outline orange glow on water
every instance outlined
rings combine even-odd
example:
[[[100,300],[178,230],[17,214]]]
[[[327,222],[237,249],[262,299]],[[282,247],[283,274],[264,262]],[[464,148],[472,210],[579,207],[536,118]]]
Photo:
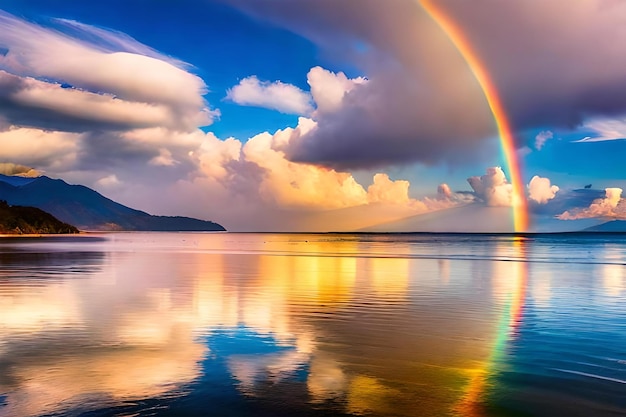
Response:
[[[494,118],[497,128],[503,154],[508,168],[513,190],[513,212],[514,228],[516,232],[523,232],[528,229],[529,219],[521,169],[515,146],[513,133],[504,108],[497,90],[480,58],[458,25],[432,0],[420,0],[420,4],[428,14],[445,33],[464,59],[481,87]]]

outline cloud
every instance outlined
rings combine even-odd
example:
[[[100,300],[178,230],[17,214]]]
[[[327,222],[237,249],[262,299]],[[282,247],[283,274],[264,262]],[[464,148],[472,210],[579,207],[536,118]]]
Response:
[[[161,166],[172,166],[178,163],[173,157],[171,151],[165,148],[161,148],[157,151],[159,151],[159,155],[151,159],[148,163],[152,165]]]
[[[82,135],[75,133],[45,131],[36,129],[22,128],[14,128],[4,131],[0,131],[0,157],[6,161],[16,161],[20,164],[35,167],[39,170],[55,172],[59,169],[62,173],[65,167],[75,164],[79,147],[79,142]]]
[[[368,202],[380,202],[405,203],[409,201],[408,191],[410,183],[407,181],[392,181],[387,174],[379,173],[373,177],[373,184],[368,187],[367,198]]]
[[[56,18],[51,22],[57,24],[60,31],[64,32],[67,36],[84,40],[88,40],[91,45],[103,51],[124,51],[135,54],[154,58],[171,64],[182,69],[190,69],[191,65],[175,58],[165,55],[154,49],[141,43],[125,33],[111,29],[107,29],[90,25],[70,19]]]
[[[95,185],[102,187],[107,188],[119,186],[121,183],[115,174],[111,174],[96,181]]]
[[[239,84],[227,91],[227,98],[240,105],[262,107],[278,111],[283,113],[301,115],[309,115],[313,110],[311,95],[295,86],[278,81],[274,82],[261,81],[255,76],[251,76],[241,80]]]
[[[27,166],[12,163],[8,163],[0,163],[0,174],[10,176],[35,177],[41,176],[43,174],[37,170]]]
[[[503,171],[500,167],[491,167],[487,169],[486,175],[479,176],[474,176],[467,179],[468,182],[477,196],[485,202],[489,206],[512,206],[512,184],[509,184]]]
[[[318,128],[293,143],[287,154],[292,160],[309,162],[337,168],[373,167],[416,161],[431,164],[443,161],[457,163],[471,157],[468,153],[497,133],[483,94],[465,62],[442,30],[415,0],[384,2],[373,0],[305,0],[289,3],[266,0],[233,0],[228,2],[256,18],[284,27],[313,41],[329,56],[357,67],[369,79],[367,83],[346,93],[336,111],[317,118]],[[548,6],[534,2],[506,2],[488,0],[479,4],[442,0],[437,4],[460,30],[485,68],[515,130],[549,126],[573,128],[590,119],[602,116],[612,118],[626,113],[626,96],[618,93],[626,88],[626,58],[620,46],[626,42],[626,32],[616,30],[626,24],[626,3],[600,0],[573,3],[565,0],[552,1]],[[484,25],[486,14],[499,16],[497,20]]]
[[[475,194],[469,191],[460,191],[455,192],[451,190],[450,185],[443,183],[437,187],[437,193],[435,199],[426,197],[425,200],[431,203],[430,206],[433,207],[439,203],[439,208],[447,208],[464,205],[476,202],[477,198]]]
[[[354,88],[367,82],[366,78],[360,77],[350,79],[342,72],[334,73],[321,67],[317,66],[311,69],[307,75],[307,81],[310,87],[312,97],[316,105],[316,116],[334,112],[341,108],[345,96]]]
[[[557,192],[559,191],[559,187],[555,185],[551,185],[550,178],[544,178],[534,175],[530,181],[527,187],[529,199],[539,204],[544,204],[555,197]]]
[[[322,112],[325,107],[314,115],[317,123],[316,129],[292,142],[287,150],[288,157],[294,161],[312,163],[340,169],[373,168],[394,164],[418,161],[434,164],[446,160],[461,149],[471,158],[476,152],[476,144],[489,133],[492,123],[489,117],[480,116],[480,108],[461,108],[459,102],[440,102],[438,97],[420,97],[421,89],[401,71],[369,77],[368,82],[355,85],[341,96],[341,101],[326,100],[321,102],[335,111]],[[456,117],[467,113],[472,113],[471,120]],[[447,123],[444,114],[454,119],[456,123]],[[425,111],[416,111],[416,105],[420,107]],[[437,119],[439,123],[433,123],[432,118]],[[422,108],[418,103],[427,103]]]
[[[179,61],[168,59],[124,35],[72,21],[58,21],[76,29],[72,35],[24,21],[0,10],[0,48],[7,51],[0,56],[0,109],[7,122],[14,125],[56,130],[75,131],[94,129],[116,130],[135,127],[164,126],[179,130],[187,130],[211,123],[217,113],[209,109],[203,97],[207,90],[204,81],[189,72]],[[89,40],[76,37],[87,32],[90,36]]]
[[[598,118],[585,122],[581,127],[581,129],[591,135],[574,142],[594,142],[626,139],[626,119],[622,118],[611,119],[607,118]]]
[[[537,150],[541,150],[547,141],[553,138],[554,137],[553,132],[549,131],[541,131],[540,133],[536,135],[535,140],[535,147]]]
[[[120,100],[113,96],[63,88],[58,84],[40,81],[29,77],[21,78],[0,70],[0,110],[13,125],[63,131],[80,131],[101,129],[116,130],[165,125],[173,129],[180,127],[178,117],[168,106]]]
[[[557,216],[561,220],[573,220],[589,218],[603,218],[626,219],[626,200],[620,197],[623,190],[620,188],[605,188],[605,197],[594,200],[589,207],[585,208],[568,210]]]
[[[210,149],[209,153],[199,155],[206,174],[220,181],[229,190],[241,190],[240,195],[248,199],[254,196],[260,200],[259,204],[283,209],[318,210],[340,209],[371,204],[402,205],[423,212],[457,204],[456,201],[433,203],[429,199],[417,200],[409,196],[410,181],[402,180],[391,180],[386,173],[376,173],[367,190],[348,172],[302,163],[296,163],[287,159],[282,149],[288,146],[290,140],[306,134],[316,126],[310,119],[301,118],[297,127],[279,130],[273,134],[263,133],[255,136],[242,145],[233,139],[222,142],[211,136],[207,137],[211,144],[206,144],[202,149]]]
[[[306,129],[302,123],[294,129],[286,129],[273,135],[265,133],[252,138],[242,147],[242,153],[245,160],[264,170],[264,174],[259,185],[259,192],[264,200],[274,202],[280,206],[291,207],[339,208],[367,203],[366,194],[362,186],[358,184],[351,174],[330,169],[320,168],[312,165],[295,163],[287,160],[283,152],[275,150],[273,146],[275,139],[279,140],[282,135],[286,133],[293,137],[297,135],[299,130]]]
[[[438,186],[438,187],[437,191],[439,196],[443,198],[451,198],[453,194],[448,184],[443,183]]]
[[[291,140],[315,128],[315,122],[307,118],[301,118],[296,127],[256,135],[244,143],[234,138],[221,140],[213,134],[200,131],[171,133],[166,137],[179,147],[169,147],[177,164],[170,166],[141,165],[147,173],[137,182],[135,165],[123,165],[106,162],[98,167],[102,174],[91,180],[95,183],[110,175],[110,167],[115,166],[115,176],[125,187],[107,187],[107,196],[134,207],[152,212],[158,207],[158,214],[192,216],[218,221],[230,230],[245,231],[265,231],[269,230],[292,231],[348,231],[408,216],[465,204],[468,200],[457,198],[453,192],[449,198],[444,196],[416,199],[410,196],[410,182],[402,179],[394,180],[381,171],[372,176],[371,183],[358,181],[350,172],[289,161],[283,150]],[[148,148],[158,153],[151,158],[162,156],[157,151],[163,142],[152,129],[134,132],[136,137],[132,143],[139,147],[143,135],[154,139],[141,158],[148,158]],[[87,164],[84,169],[94,172],[96,164],[101,162],[100,158]],[[86,176],[76,172],[75,177],[84,180]],[[97,183],[103,189],[105,184]]]
[[[509,183],[501,167],[491,167],[486,169],[486,174],[481,176],[474,176],[467,179],[476,196],[484,202],[487,206],[500,207],[507,207],[512,205],[513,197],[513,188],[511,183]],[[559,186],[551,185],[550,178],[543,178],[535,175],[531,179],[527,187],[528,199],[538,204],[545,204],[554,198],[559,190]]]

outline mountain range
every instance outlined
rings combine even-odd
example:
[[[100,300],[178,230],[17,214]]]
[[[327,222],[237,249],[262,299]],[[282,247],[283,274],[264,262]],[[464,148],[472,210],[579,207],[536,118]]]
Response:
[[[591,232],[626,232],[626,221],[622,220],[613,220],[597,225],[584,229],[584,231]]]
[[[0,174],[0,199],[13,206],[28,206],[38,208],[52,215],[61,221],[75,226],[82,230],[135,231],[225,231],[224,227],[214,222],[179,216],[155,216],[123,205],[105,197],[92,189],[81,185],[71,185],[60,179],[53,179],[46,176],[31,178],[15,176],[8,176]]]

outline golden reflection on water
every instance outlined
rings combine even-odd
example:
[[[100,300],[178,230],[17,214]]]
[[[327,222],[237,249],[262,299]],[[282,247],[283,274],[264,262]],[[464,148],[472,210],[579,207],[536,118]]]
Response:
[[[495,360],[518,320],[525,289],[526,267],[522,262],[496,262],[492,294],[474,291],[472,279],[450,277],[450,269],[465,270],[470,264],[459,261],[354,255],[368,249],[357,242],[279,240],[264,244],[265,235],[249,242],[246,252],[232,251],[221,237],[194,237],[215,240],[190,247],[116,252],[114,247],[105,247],[106,255],[96,270],[77,277],[71,276],[32,288],[26,280],[3,280],[0,286],[0,358],[11,362],[10,373],[0,377],[0,393],[6,393],[7,415],[31,416],[62,411],[81,404],[115,404],[164,395],[184,395],[180,388],[201,376],[200,360],[213,354],[197,335],[209,335],[217,329],[241,326],[271,336],[280,344],[294,348],[264,355],[234,354],[226,358],[227,368],[241,393],[248,396],[269,395],[257,388],[259,380],[277,384],[307,367],[306,387],[311,404],[340,400],[350,414],[415,415],[417,403],[421,415],[448,415],[454,407],[476,414],[491,362]],[[419,288],[438,288],[443,294],[422,294]],[[454,303],[474,306],[469,314]]]
[[[22,332],[27,334],[52,329],[60,329],[70,326],[80,326],[83,320],[77,307],[78,302],[77,295],[68,283],[57,283],[46,286],[32,287],[17,287],[11,288],[3,287],[0,293],[0,310],[2,314],[0,319],[3,330],[18,333]]]
[[[407,258],[368,258],[366,269],[369,274],[369,282],[374,293],[381,297],[387,296],[397,300],[404,298],[407,294],[408,285],[410,274],[410,260]]]

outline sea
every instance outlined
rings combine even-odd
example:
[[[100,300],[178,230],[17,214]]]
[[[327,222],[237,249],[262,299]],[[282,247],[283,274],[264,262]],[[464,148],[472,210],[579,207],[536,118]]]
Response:
[[[89,233],[76,236],[0,237],[0,417],[48,416],[261,416],[562,416],[567,417],[626,416],[626,234],[491,235],[487,234],[256,234],[234,233]]]

